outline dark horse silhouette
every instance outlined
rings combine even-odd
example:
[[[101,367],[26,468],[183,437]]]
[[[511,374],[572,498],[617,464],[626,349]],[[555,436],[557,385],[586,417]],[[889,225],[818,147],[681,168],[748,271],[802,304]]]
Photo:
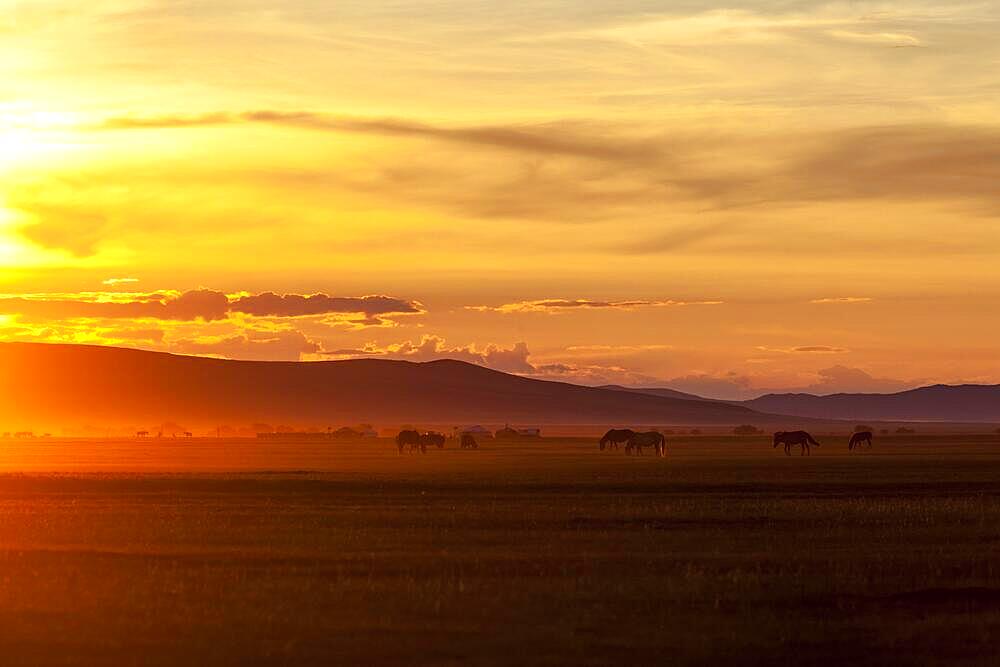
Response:
[[[408,446],[411,453],[414,449],[419,448],[422,453],[426,453],[426,443],[421,443],[421,435],[418,431],[412,430],[403,430],[397,435],[395,440],[400,454],[403,453],[404,446]]]
[[[600,448],[603,451],[606,447],[617,449],[620,443],[627,443],[629,439],[636,433],[630,429],[611,429],[606,432],[599,442]]]
[[[800,445],[801,448],[800,455],[811,455],[810,444],[820,447],[820,443],[813,439],[811,435],[804,431],[793,431],[789,432],[775,432],[773,438],[775,448],[780,444],[784,444],[784,450],[786,455],[790,456],[790,448],[795,445]]]
[[[462,449],[478,449],[478,444],[475,439],[470,433],[465,433],[461,435],[460,445]]]
[[[869,431],[863,431],[852,434],[849,443],[849,450],[852,450],[856,447],[860,448],[863,443],[867,443],[868,447],[872,446],[873,433]]]
[[[447,438],[442,434],[435,432],[427,432],[420,435],[420,443],[423,449],[424,448],[433,446],[439,449],[443,449]]]
[[[633,433],[626,442],[626,453],[630,453],[634,449],[637,455],[641,455],[643,446],[650,446],[655,448],[657,455],[661,457],[665,456],[666,439],[662,434],[655,431]]]

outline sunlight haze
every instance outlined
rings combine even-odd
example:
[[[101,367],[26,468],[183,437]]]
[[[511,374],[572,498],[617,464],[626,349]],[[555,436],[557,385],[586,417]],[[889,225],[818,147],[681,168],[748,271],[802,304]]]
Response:
[[[1000,190],[999,3],[750,1],[728,8],[699,1],[392,2],[99,0],[0,2],[0,341],[89,343],[239,359],[286,360],[455,358],[531,377],[583,383],[664,386],[713,397],[748,398],[770,390],[889,391],[942,382],[1000,383],[996,350]]]

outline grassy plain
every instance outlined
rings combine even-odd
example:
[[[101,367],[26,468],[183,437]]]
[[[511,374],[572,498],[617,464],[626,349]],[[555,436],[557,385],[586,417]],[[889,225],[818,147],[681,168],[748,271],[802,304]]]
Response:
[[[480,451],[447,450],[399,456],[390,442],[282,443],[241,440],[0,441],[0,662],[5,665],[327,664],[404,665],[719,664],[857,665],[994,664],[1000,647],[1000,443],[995,435],[884,438],[859,455],[846,452],[846,438],[823,438],[812,458],[785,457],[762,438],[672,438],[666,460],[599,451],[591,438],[485,445]]]

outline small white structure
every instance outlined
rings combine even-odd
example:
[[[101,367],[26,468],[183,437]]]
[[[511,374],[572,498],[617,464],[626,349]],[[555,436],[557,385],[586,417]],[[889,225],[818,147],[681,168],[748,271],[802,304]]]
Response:
[[[522,437],[526,437],[541,438],[541,429],[536,427],[529,427],[527,428],[520,428],[516,429],[517,434]]]

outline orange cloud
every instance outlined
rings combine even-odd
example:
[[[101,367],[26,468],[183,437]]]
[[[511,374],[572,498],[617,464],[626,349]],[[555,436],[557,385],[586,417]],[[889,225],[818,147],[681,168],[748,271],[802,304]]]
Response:
[[[412,314],[424,312],[419,303],[382,295],[372,295],[360,297],[333,297],[320,293],[309,295],[289,294],[279,295],[269,291],[259,294],[242,296],[230,301],[230,310],[263,317],[292,317],[318,315],[332,313],[361,313],[368,316],[392,314]]]
[[[810,301],[810,303],[817,304],[845,304],[870,302],[874,300],[869,297],[858,297],[848,296],[846,297],[833,297],[814,299]]]
[[[637,300],[605,301],[582,299],[543,299],[510,303],[497,306],[466,306],[469,310],[498,312],[507,314],[514,313],[534,312],[543,313],[557,313],[580,309],[608,309],[631,310],[642,308],[676,307],[694,305],[720,305],[724,301],[689,301],[667,300]]]
[[[189,321],[198,319],[209,321],[225,319],[231,312],[260,317],[295,317],[334,314],[354,314],[364,316],[365,320],[381,321],[375,316],[397,314],[415,314],[424,312],[419,303],[381,295],[357,297],[333,297],[323,294],[302,295],[292,294],[280,295],[270,292],[258,294],[241,294],[231,297],[222,292],[208,289],[199,289],[185,292],[167,291],[152,293],[90,292],[85,293],[0,295],[0,312],[53,320],[88,318],[112,319],[117,318]]]
[[[789,348],[776,348],[764,346],[758,346],[757,349],[764,352],[772,352],[785,354],[808,353],[830,354],[835,353],[843,353],[851,351],[846,348],[820,345],[808,345]]]
[[[479,145],[506,150],[616,161],[655,157],[663,151],[646,141],[627,141],[614,137],[595,138],[595,134],[582,132],[581,123],[557,122],[548,124],[508,126],[472,126],[444,127],[408,120],[349,117],[305,110],[258,110],[232,113],[218,112],[186,116],[112,117],[88,128],[101,130],[178,129],[252,123],[264,123],[313,130],[381,135],[395,137],[427,138],[452,143]]]
[[[455,359],[488,367],[506,372],[519,373],[530,373],[535,369],[528,361],[530,353],[525,342],[519,342],[508,348],[493,343],[480,347],[470,345],[450,348],[442,337],[431,335],[426,335],[418,342],[407,341],[382,347],[372,344],[356,349],[343,349],[324,353],[329,356],[345,357],[374,356],[393,359],[401,359],[420,362],[442,359]]]

